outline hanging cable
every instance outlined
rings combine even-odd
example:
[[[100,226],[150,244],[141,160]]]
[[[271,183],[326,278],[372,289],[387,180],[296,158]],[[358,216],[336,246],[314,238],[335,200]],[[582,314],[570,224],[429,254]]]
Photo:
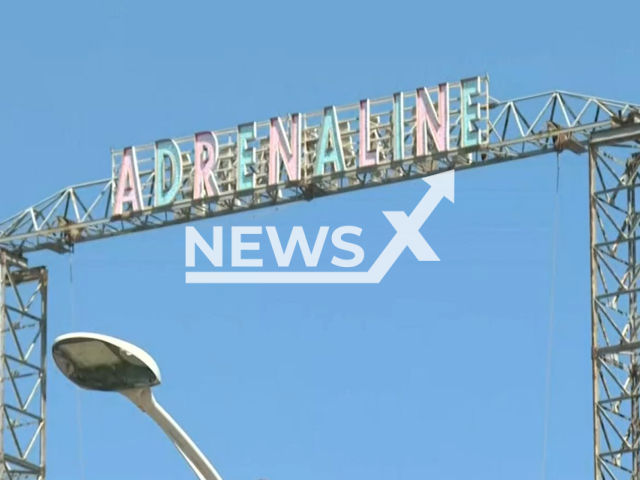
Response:
[[[560,178],[560,153],[557,153],[556,162],[556,186],[554,210],[554,221],[552,247],[551,282],[550,293],[550,304],[547,347],[545,390],[543,430],[543,441],[542,464],[541,479],[545,480],[546,476],[546,469],[549,415],[551,381],[552,352],[555,301],[557,258],[557,248],[559,232],[560,208],[559,194]]]
[[[84,466],[82,425],[81,404],[80,388],[75,386],[76,396],[77,426],[79,474],[81,480],[85,480],[85,475]],[[73,276],[73,251],[69,255],[69,271],[70,293],[70,314],[72,331],[76,331],[75,304]]]

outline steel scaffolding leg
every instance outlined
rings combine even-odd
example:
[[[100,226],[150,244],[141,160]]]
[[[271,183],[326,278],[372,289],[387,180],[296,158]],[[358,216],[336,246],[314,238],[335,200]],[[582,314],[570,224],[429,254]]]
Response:
[[[639,145],[640,139],[640,125],[629,125],[595,135],[590,142],[589,153],[591,246],[593,399],[594,407],[594,455],[596,480],[615,479],[640,480],[640,424],[639,411],[640,361],[640,318],[638,314],[638,276],[640,272],[636,251],[639,234],[640,209],[637,204],[636,189],[640,187],[639,171],[640,161]]]
[[[43,267],[28,268],[25,260],[0,250],[0,321],[2,328],[0,339],[0,401],[2,438],[0,448],[0,480],[43,480],[45,476],[45,446],[46,434],[45,425],[47,340],[46,335],[47,305],[47,270]]]

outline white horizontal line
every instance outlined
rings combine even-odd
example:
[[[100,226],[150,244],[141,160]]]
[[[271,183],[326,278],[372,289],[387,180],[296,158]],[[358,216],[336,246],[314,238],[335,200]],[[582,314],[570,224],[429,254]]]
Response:
[[[203,283],[258,283],[262,284],[269,283],[379,283],[380,279],[376,278],[368,272],[186,272],[186,284]]]

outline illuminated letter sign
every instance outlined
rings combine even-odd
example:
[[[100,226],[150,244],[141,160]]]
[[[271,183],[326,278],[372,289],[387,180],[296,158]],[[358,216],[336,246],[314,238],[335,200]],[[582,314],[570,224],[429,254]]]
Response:
[[[196,201],[204,196],[211,197],[219,194],[219,190],[215,176],[215,170],[217,166],[219,150],[217,136],[212,132],[202,132],[195,135],[194,148],[194,176],[193,197]],[[203,196],[203,185],[205,194]]]
[[[251,170],[256,162],[256,154],[254,146],[247,148],[247,144],[255,140],[257,134],[256,129],[256,122],[238,126],[237,142],[238,156],[238,185],[237,190],[253,189],[255,186],[255,175]]]
[[[394,94],[393,99],[393,133],[394,137],[393,152],[393,160],[400,160],[404,159],[404,96],[402,92]]]
[[[337,115],[335,107],[327,107],[324,111],[320,137],[317,148],[315,172],[316,175],[323,175],[325,173],[325,164],[332,164],[335,172],[343,171],[345,168],[345,164],[341,137]]]
[[[374,149],[370,150],[371,139],[370,120],[370,104],[369,100],[362,100],[360,103],[359,128],[359,166],[364,167],[377,164],[379,157],[379,150],[377,141],[374,144]]]
[[[155,183],[154,181],[155,195],[155,206],[164,206],[172,203],[178,192],[182,183],[182,160],[180,150],[175,141],[171,140],[156,141]],[[170,165],[170,186],[165,193],[165,159],[169,159]]]
[[[440,169],[439,159],[448,154],[452,158],[475,155],[481,145],[489,142],[489,81],[487,77],[473,77],[428,88],[422,87],[409,92],[400,92],[372,101],[366,98],[356,103],[338,107],[333,106],[305,114],[298,113],[257,122],[249,122],[218,131],[204,131],[188,137],[158,141],[154,144],[112,153],[112,199],[114,216],[146,214],[155,207],[166,207],[175,203],[175,214],[207,216],[232,208],[249,208],[307,197],[316,190],[329,191],[395,178],[403,170],[410,174],[412,164],[429,163],[429,170]],[[154,164],[150,167],[141,168],[148,159]],[[429,173],[422,164],[419,172]],[[212,208],[202,208],[209,202]],[[155,158],[149,151],[155,149]]]
[[[280,172],[281,158],[286,171],[287,175],[289,181],[296,181],[300,179],[301,162],[302,158],[300,114],[295,114],[291,116],[290,125],[290,132],[291,142],[287,139],[283,125],[280,118],[272,118],[270,122],[269,149],[269,185],[276,185],[280,180]]]
[[[117,189],[115,196],[114,215],[122,215],[124,210],[124,203],[131,203],[131,212],[137,212],[142,210],[142,188],[141,190],[135,147],[128,147],[124,149],[123,158],[118,179]]]
[[[480,94],[480,78],[474,78],[461,81],[461,125],[462,147],[474,146],[480,143],[480,132],[476,124],[480,117],[480,105],[474,102],[476,97]]]
[[[437,115],[429,94],[426,88],[420,88],[416,93],[416,156],[422,156],[428,154],[428,140],[427,129],[434,141],[437,151],[446,151],[449,147],[449,114],[448,109],[449,99],[448,91],[449,89],[447,84],[442,84],[439,86],[438,99],[438,113]]]

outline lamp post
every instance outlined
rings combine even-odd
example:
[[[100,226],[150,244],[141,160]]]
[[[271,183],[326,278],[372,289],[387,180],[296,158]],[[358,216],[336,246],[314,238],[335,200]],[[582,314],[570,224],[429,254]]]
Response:
[[[100,334],[86,333],[71,333],[56,338],[52,347],[52,355],[57,366],[68,379],[83,389],[121,393],[151,417],[172,441],[197,475],[202,480],[223,480],[211,464],[194,443],[182,429],[154,398],[151,388],[162,383],[159,368],[151,356],[140,348],[119,339]]]

